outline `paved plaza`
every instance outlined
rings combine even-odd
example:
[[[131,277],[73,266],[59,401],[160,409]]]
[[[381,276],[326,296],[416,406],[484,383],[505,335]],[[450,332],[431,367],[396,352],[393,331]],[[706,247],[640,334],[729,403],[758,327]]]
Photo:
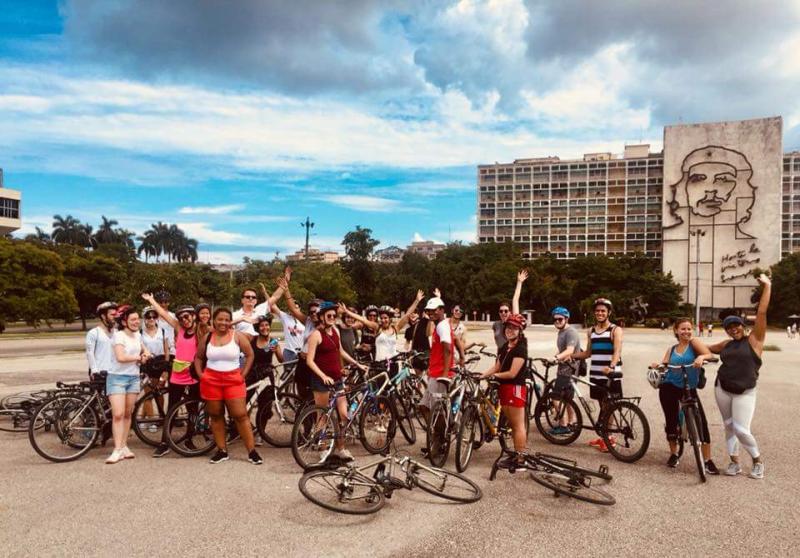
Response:
[[[618,500],[614,507],[601,507],[554,496],[522,474],[499,473],[496,482],[488,481],[490,466],[500,450],[496,442],[477,450],[467,474],[483,487],[483,500],[473,505],[451,505],[420,492],[397,492],[378,514],[364,517],[337,515],[311,504],[296,488],[300,473],[288,449],[259,448],[265,463],[258,467],[248,464],[242,444],[231,446],[231,460],[214,467],[205,458],[185,459],[171,454],[159,460],[133,435],[130,446],[138,458],[112,466],[103,465],[110,448],[94,450],[76,462],[54,465],[35,454],[25,435],[0,432],[0,556],[252,556],[586,556],[689,556],[712,555],[797,556],[800,484],[790,478],[796,470],[800,425],[796,419],[800,390],[800,342],[777,330],[768,332],[767,341],[782,350],[765,352],[753,429],[765,457],[766,479],[711,477],[706,485],[700,485],[689,454],[674,471],[664,466],[668,454],[657,393],[645,380],[646,363],[659,359],[674,340],[669,331],[627,329],[623,352],[626,395],[640,395],[651,426],[651,448],[640,462],[628,466],[589,447],[587,431],[569,448],[548,445],[533,427],[528,447],[572,458],[585,466],[608,465],[614,478],[608,489]],[[0,395],[86,375],[81,336],[0,339]],[[722,427],[710,383],[701,394],[712,432],[714,458],[721,469],[726,463]],[[551,327],[528,328],[530,355],[552,356],[556,337]],[[472,339],[490,341],[490,330],[472,331]],[[354,452],[359,461],[370,459],[358,445]],[[749,458],[742,459],[749,472]]]

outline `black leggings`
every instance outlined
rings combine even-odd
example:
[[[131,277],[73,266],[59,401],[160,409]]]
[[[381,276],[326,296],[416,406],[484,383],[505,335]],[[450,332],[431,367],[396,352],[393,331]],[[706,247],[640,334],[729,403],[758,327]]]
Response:
[[[680,407],[679,403],[683,393],[682,389],[668,383],[663,383],[659,388],[659,398],[665,418],[665,431],[668,441],[676,442],[680,434],[680,430],[678,422]],[[690,393],[696,398],[699,412],[700,428],[699,436],[702,443],[710,443],[710,435],[704,410],[696,389],[692,389]]]
[[[168,384],[168,409],[167,414],[185,398],[192,399],[200,399],[200,382],[188,385]],[[197,403],[187,405],[189,412],[195,415],[200,411]],[[168,433],[166,428],[163,428],[162,443],[166,444]]]

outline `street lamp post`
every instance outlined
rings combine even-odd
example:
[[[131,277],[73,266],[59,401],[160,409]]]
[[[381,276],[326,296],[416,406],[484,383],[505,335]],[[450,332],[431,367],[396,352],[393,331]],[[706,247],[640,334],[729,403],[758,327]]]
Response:
[[[695,279],[695,321],[698,332],[698,336],[702,336],[702,332],[700,329],[700,317],[699,294],[700,245],[700,238],[706,235],[706,231],[705,230],[698,228],[690,232],[690,236],[695,237],[696,243]]]
[[[308,261],[309,253],[309,243],[310,229],[314,227],[315,223],[311,222],[308,216],[304,223],[301,223],[301,227],[305,227],[306,231],[305,250],[304,259]]]

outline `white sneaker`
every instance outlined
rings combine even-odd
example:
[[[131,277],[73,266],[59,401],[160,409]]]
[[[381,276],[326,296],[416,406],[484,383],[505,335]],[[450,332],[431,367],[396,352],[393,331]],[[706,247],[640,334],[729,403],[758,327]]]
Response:
[[[758,462],[754,463],[750,473],[748,477],[755,479],[764,479],[765,466],[762,460]]]
[[[734,476],[739,475],[742,471],[741,467],[738,463],[730,462],[727,467],[724,474],[728,476]]]
[[[387,430],[386,426],[382,424],[378,424],[375,428],[375,431],[379,433],[385,433],[388,431]]]
[[[121,451],[124,459],[131,459],[135,458],[135,454],[126,446],[124,447],[123,447]]]
[[[345,448],[344,448],[340,450],[336,450],[333,454],[344,461],[350,461],[354,460],[354,458],[352,454]]]
[[[150,424],[147,429],[150,433],[154,433],[158,432],[158,426],[154,424]]]
[[[115,449],[111,454],[105,461],[106,464],[115,464],[125,459],[124,455],[122,450]]]

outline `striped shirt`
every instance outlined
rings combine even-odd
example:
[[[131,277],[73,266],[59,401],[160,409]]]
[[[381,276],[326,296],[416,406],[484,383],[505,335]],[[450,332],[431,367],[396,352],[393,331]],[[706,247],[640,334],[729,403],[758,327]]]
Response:
[[[612,360],[614,351],[613,336],[613,332],[617,326],[615,324],[611,324],[608,329],[598,334],[593,326],[590,332],[591,346],[590,344],[591,354],[590,379],[599,380],[608,378],[603,372],[604,367],[609,366]],[[612,371],[622,373],[622,360],[621,358]]]

